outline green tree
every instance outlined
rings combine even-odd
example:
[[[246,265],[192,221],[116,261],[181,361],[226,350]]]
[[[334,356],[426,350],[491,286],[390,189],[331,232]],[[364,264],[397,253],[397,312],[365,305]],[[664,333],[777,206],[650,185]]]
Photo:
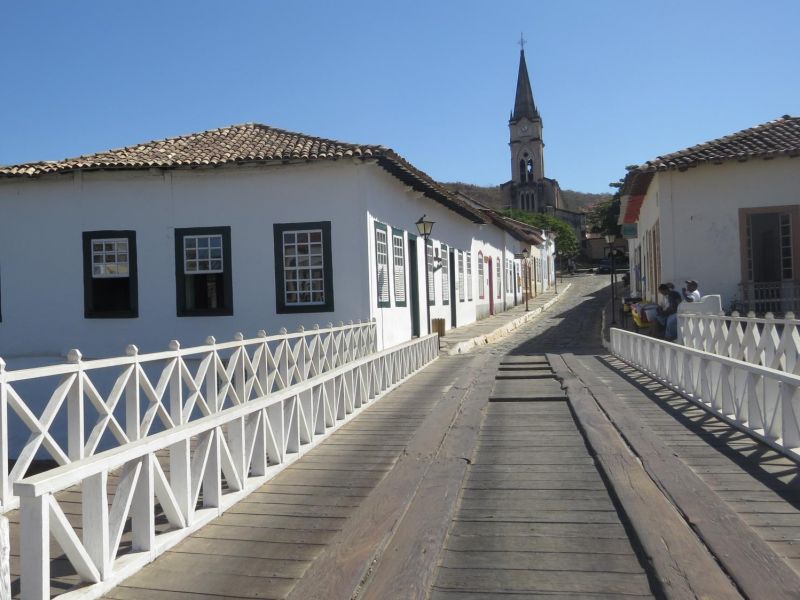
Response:
[[[507,209],[501,212],[506,216],[539,228],[553,231],[556,235],[556,246],[558,251],[568,258],[577,255],[579,251],[578,241],[574,230],[570,224],[554,216],[543,213],[533,213],[516,209]]]
[[[620,226],[617,224],[620,211],[620,199],[618,194],[608,200],[595,204],[589,208],[586,215],[588,230],[592,233],[620,235]]]

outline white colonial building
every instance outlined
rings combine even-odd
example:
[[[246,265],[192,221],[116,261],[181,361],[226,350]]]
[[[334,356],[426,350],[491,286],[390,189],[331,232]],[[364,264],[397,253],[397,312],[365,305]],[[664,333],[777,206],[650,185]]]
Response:
[[[0,167],[0,357],[61,357],[70,348],[79,348],[87,358],[120,354],[131,342],[144,351],[163,350],[172,338],[186,345],[201,344],[209,334],[226,341],[238,330],[252,336],[256,331],[371,319],[377,322],[379,347],[386,347],[427,332],[425,301],[430,303],[431,318],[444,318],[447,328],[460,326],[515,305],[523,300],[520,252],[532,246],[538,269],[538,292],[547,288],[552,277],[551,248],[534,229],[502,219],[450,192],[388,148],[341,143],[255,124],[246,124],[60,161]],[[425,289],[426,249],[414,223],[424,215],[436,223],[427,249],[430,287]]]
[[[800,118],[785,116],[780,119],[647,162],[627,174],[622,192],[620,223],[636,231],[629,243],[633,290],[654,301],[659,282],[673,282],[679,290],[686,279],[698,280],[702,294],[720,294],[725,309],[753,310],[757,312],[800,310],[800,146]]]

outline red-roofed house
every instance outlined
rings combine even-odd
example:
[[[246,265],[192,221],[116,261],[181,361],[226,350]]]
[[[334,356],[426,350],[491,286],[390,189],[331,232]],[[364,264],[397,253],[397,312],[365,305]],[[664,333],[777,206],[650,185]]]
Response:
[[[649,161],[627,173],[622,191],[620,224],[637,227],[635,235],[629,242],[633,290],[655,301],[659,282],[673,282],[679,290],[687,279],[698,280],[702,294],[721,294],[724,308],[744,310],[783,312],[800,310],[800,139],[800,117],[785,117]]]

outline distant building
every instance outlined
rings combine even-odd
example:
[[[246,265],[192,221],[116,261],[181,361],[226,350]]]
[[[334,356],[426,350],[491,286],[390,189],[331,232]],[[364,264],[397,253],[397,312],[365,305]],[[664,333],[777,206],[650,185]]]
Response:
[[[724,308],[744,310],[783,312],[800,310],[800,117],[785,117],[649,161],[627,173],[622,190],[620,222],[632,230],[629,245],[633,287],[648,300],[656,300],[658,283],[673,282],[679,290],[687,279],[698,280],[702,294],[721,294]]]
[[[508,207],[532,212],[549,213],[573,225],[580,243],[585,231],[585,214],[566,210],[563,205],[558,181],[545,176],[544,158],[543,121],[534,100],[523,48],[520,53],[519,67],[514,106],[509,121],[511,168],[512,179],[500,186],[505,191]]]

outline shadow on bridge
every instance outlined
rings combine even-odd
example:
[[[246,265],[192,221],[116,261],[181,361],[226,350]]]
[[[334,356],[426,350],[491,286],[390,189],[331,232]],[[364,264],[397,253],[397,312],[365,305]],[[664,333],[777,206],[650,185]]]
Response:
[[[800,511],[800,466],[759,441],[732,427],[641,372],[618,361],[607,357],[597,357],[600,362],[617,373],[654,403],[664,414],[668,415],[721,456],[746,473],[765,488],[777,495],[780,500]],[[736,489],[736,484],[731,484],[726,491],[739,492],[741,496],[753,495],[754,489]]]

